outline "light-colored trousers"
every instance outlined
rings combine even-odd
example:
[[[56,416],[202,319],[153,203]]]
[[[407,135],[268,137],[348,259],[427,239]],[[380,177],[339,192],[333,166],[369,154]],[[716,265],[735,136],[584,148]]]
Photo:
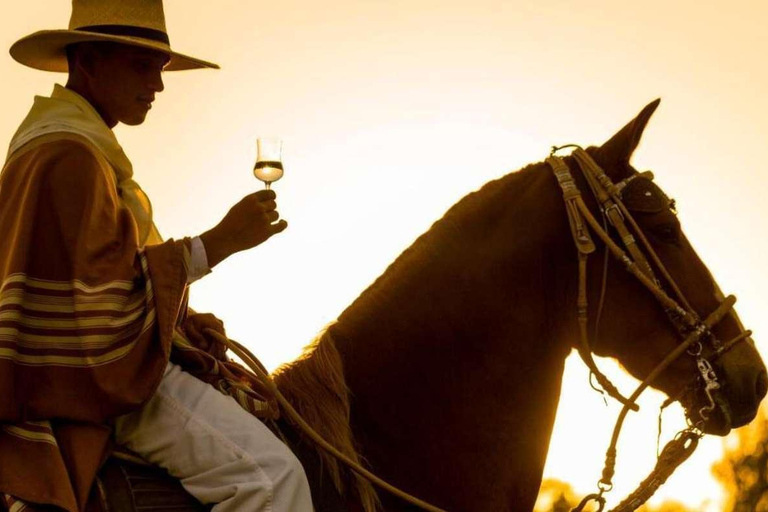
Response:
[[[173,476],[179,479],[186,490],[203,504],[219,503],[213,507],[213,512],[312,512],[311,496],[305,473],[300,463],[285,445],[260,421],[241,408],[235,400],[189,374],[173,363],[169,363],[156,394],[140,409],[117,419],[115,430],[116,441],[156,465],[164,468]]]

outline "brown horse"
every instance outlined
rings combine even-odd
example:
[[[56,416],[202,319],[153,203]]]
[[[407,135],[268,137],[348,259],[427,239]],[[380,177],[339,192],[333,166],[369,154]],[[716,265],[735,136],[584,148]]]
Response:
[[[308,350],[305,356],[277,371],[278,386],[308,420],[338,446],[350,452],[355,448],[373,471],[408,492],[452,512],[531,511],[539,489],[560,392],[564,360],[577,343],[577,259],[560,189],[549,166],[539,162],[495,180],[465,197],[397,259]],[[653,296],[612,259],[605,284],[607,293],[595,353],[618,359],[633,376],[643,379],[681,340]],[[694,310],[703,318],[716,309],[722,300],[718,287],[680,229],[674,210],[667,208],[633,211],[635,218]],[[722,435],[752,420],[768,386],[766,371],[751,339],[727,352],[715,365],[722,386],[717,411],[703,427],[706,432]],[[318,511],[360,510],[372,503],[370,489],[348,476],[296,434],[281,425],[308,469]],[[637,172],[628,163],[658,102],[653,103],[604,145],[587,150],[615,183]],[[694,359],[683,355],[652,384],[669,395],[676,395],[698,376]],[[590,304],[598,304],[602,280],[602,243],[590,262],[588,287]],[[713,330],[718,339],[731,339],[743,330],[733,312]],[[388,511],[410,511],[416,508],[381,493],[382,507]],[[688,393],[683,405],[696,412],[704,399],[701,392]],[[598,207],[585,191],[588,205],[599,219]],[[588,190],[582,175],[573,172],[582,191]],[[592,310],[589,333],[595,330],[595,316]],[[565,159],[571,168],[577,168],[571,158]]]

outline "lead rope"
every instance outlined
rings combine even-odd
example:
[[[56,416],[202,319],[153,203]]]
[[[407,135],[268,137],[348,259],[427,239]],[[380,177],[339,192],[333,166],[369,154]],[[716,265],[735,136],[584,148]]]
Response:
[[[288,418],[305,434],[321,448],[343,463],[351,470],[369,481],[373,484],[407,502],[429,512],[446,512],[446,511],[417,498],[390,484],[361,466],[337,449],[316,432],[299,414],[282,394],[270,376],[259,365],[255,356],[241,344],[207,327],[204,331],[231,350],[251,369],[258,378],[276,398]]]
[[[609,512],[633,512],[648,501],[659,488],[679,466],[695,451],[702,434],[691,429],[687,429],[682,431],[671,441],[665,447],[658,459],[655,468],[633,493],[628,496]]]
[[[667,444],[657,460],[656,466],[648,476],[638,487],[619,504],[608,512],[633,512],[648,501],[682,463],[690,457],[697,447],[702,434],[692,429],[687,429],[682,431],[672,440]],[[598,512],[603,512],[606,503],[603,494],[608,491],[601,488],[600,492],[586,496],[582,501],[572,512],[582,512],[588,503],[593,502],[598,504]]]
[[[679,466],[688,459],[698,445],[698,441],[703,436],[697,424],[678,433],[674,439],[667,444],[659,456],[655,468],[636,490],[609,512],[633,512],[647,501]],[[716,324],[729,313],[735,303],[735,297],[729,296],[704,322],[703,327],[694,332],[647,377],[630,397],[632,401],[684,350],[695,344],[704,332]],[[606,462],[602,477],[598,484],[599,492],[586,496],[572,512],[582,512],[588,503],[593,502],[598,504],[598,512],[602,512],[605,506],[605,499],[603,495],[611,490],[616,457],[616,446],[621,428],[628,409],[625,405],[615,425],[611,444],[606,454]],[[711,360],[716,360],[729,350],[750,336],[752,332],[748,330],[741,333],[721,346],[715,353]],[[673,399],[680,398],[675,395],[664,402],[662,409],[669,405]]]
[[[687,439],[694,435],[699,437],[703,436],[696,427],[691,427],[679,433],[677,437],[666,445],[654,470],[626,500],[615,511],[627,512],[633,511],[648,500],[679,465],[687,459],[696,447],[698,440],[690,447],[684,443],[682,447],[679,439]],[[729,296],[704,322],[701,327],[693,332],[664,359],[643,381],[629,398],[629,402],[634,402],[645,389],[675,360],[697,342],[707,330],[718,323],[732,308],[735,303],[735,297]],[[629,408],[626,404],[620,413],[615,425],[610,445],[606,453],[605,467],[598,485],[599,493],[589,495],[571,512],[581,512],[591,500],[599,504],[598,512],[602,512],[605,505],[604,494],[613,488],[612,479],[615,472],[618,439]],[[629,508],[632,503],[635,508]]]

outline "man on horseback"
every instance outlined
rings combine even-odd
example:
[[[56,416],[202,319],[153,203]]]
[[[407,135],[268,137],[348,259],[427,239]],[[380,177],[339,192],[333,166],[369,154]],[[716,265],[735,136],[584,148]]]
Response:
[[[165,26],[162,0],[74,0],[69,30],[40,31],[16,42],[11,49],[12,58],[29,67],[50,71],[69,71],[67,87],[56,85],[51,97],[39,97],[14,137],[0,179],[0,283],[0,428],[0,494],[10,510],[47,506],[77,512],[86,509],[97,470],[115,441],[170,472],[201,502],[215,504],[214,511],[312,511],[310,492],[302,467],[290,451],[258,418],[275,417],[276,407],[268,392],[237,365],[227,360],[222,346],[209,342],[205,328],[224,333],[222,323],[212,315],[200,315],[187,308],[187,286],[232,254],[255,247],[287,227],[277,214],[274,191],[259,191],[239,201],[216,227],[197,237],[163,241],[153,222],[150,201],[132,177],[132,166],[111,129],[119,123],[142,124],[157,94],[163,91],[162,71],[219,67],[171,50]]]

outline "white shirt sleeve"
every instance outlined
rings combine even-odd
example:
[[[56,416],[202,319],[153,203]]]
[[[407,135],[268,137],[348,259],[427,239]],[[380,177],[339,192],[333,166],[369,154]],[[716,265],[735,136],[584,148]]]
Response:
[[[187,283],[190,284],[210,273],[211,270],[208,264],[207,255],[204,244],[203,243],[199,236],[192,238],[191,243],[190,255],[187,273]]]

